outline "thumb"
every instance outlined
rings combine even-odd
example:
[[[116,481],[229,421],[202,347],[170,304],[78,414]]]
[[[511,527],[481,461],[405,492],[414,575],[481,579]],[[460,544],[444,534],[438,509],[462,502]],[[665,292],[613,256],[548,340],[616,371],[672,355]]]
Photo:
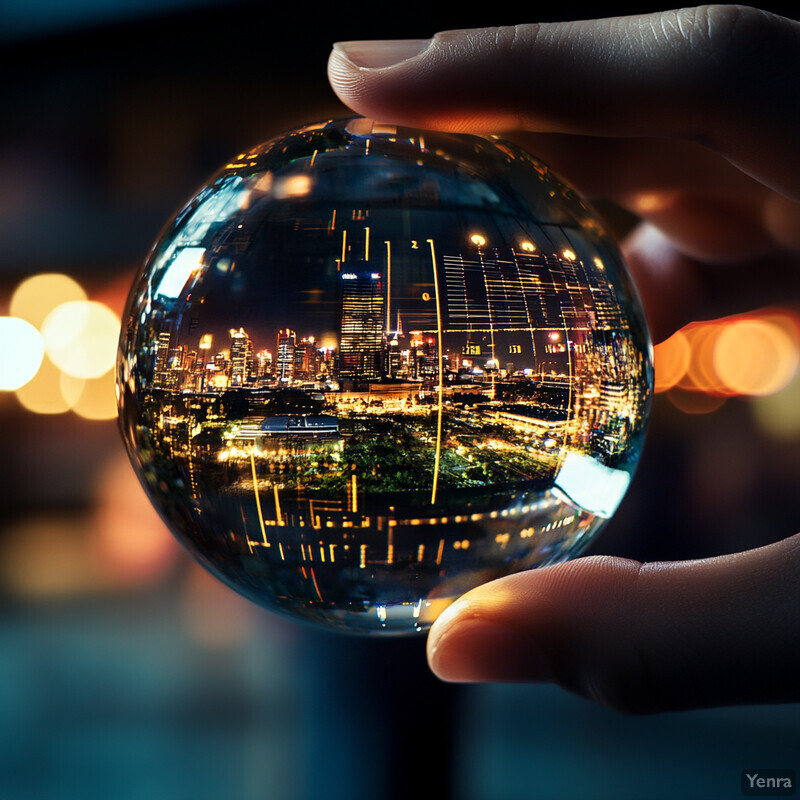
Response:
[[[800,535],[775,544],[743,553],[699,561],[645,564],[609,557],[590,557],[506,577],[474,589],[448,608],[432,627],[428,641],[428,658],[433,671],[444,680],[462,682],[502,682],[549,681],[622,712],[643,713],[721,705],[799,701],[800,638],[796,613],[800,598]]]
[[[652,136],[690,139],[709,145],[766,185],[796,198],[800,187],[800,162],[794,156],[800,131],[800,83],[795,77],[800,38],[800,23],[743,6],[707,6],[645,15],[579,22],[553,23],[442,32],[428,40],[337,43],[329,59],[329,80],[340,98],[358,113],[390,122],[457,131],[506,131],[514,129],[607,136]]]

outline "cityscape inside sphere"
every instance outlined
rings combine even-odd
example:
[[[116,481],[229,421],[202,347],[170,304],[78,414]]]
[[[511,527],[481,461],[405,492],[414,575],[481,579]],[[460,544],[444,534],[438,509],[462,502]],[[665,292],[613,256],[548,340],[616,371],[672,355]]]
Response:
[[[425,631],[446,606],[472,587],[509,573],[562,561],[579,554],[619,505],[640,455],[652,384],[651,348],[641,306],[615,246],[590,208],[539,161],[501,139],[420,131],[350,117],[301,128],[238,155],[208,182],[165,228],[134,285],[123,322],[118,373],[121,425],[128,450],[150,498],[174,533],[201,563],[231,587],[263,606],[291,616],[356,633]]]

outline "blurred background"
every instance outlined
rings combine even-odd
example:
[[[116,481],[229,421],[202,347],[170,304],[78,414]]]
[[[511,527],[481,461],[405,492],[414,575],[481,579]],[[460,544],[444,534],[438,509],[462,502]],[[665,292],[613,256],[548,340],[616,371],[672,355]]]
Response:
[[[420,795],[475,800],[590,798],[724,798],[738,796],[741,770],[754,767],[799,768],[800,709],[795,705],[710,710],[639,719],[623,717],[550,687],[444,685],[426,671],[423,641],[350,639],[293,624],[247,603],[208,576],[179,549],[149,507],[127,461],[117,429],[111,368],[119,320],[129,284],[163,223],[216,168],[236,153],[295,125],[342,114],[324,73],[331,42],[343,39],[426,37],[440,29],[524,22],[508,13],[428,3],[425,8],[311,3],[277,4],[215,0],[0,0],[0,305],[2,478],[0,494],[0,798],[27,799],[250,798],[406,798]],[[793,498],[800,464],[800,287],[794,286],[776,306],[717,322],[691,325],[657,349],[658,390],[645,456],[626,500],[592,550],[644,559],[694,558],[738,550],[782,538],[798,530]],[[59,360],[57,343],[67,335],[48,313],[65,300],[89,301],[96,324],[81,367]],[[567,2],[556,9],[533,9],[536,21],[586,16]],[[594,15],[657,10],[659,5],[605,3]],[[603,206],[612,227],[622,233],[631,220]],[[43,357],[38,330],[54,342]]]

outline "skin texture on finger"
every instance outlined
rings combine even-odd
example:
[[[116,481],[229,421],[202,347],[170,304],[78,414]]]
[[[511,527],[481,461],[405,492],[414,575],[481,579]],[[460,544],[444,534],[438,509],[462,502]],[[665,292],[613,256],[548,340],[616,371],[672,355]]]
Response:
[[[329,59],[329,79],[341,100],[359,113],[386,121],[458,131],[528,130],[606,136],[653,136],[697,141],[717,151],[764,184],[794,199],[800,199],[800,165],[794,155],[800,132],[800,82],[796,78],[796,61],[800,43],[800,23],[743,6],[705,6],[631,17],[445,32],[435,35],[426,46],[418,40],[394,50],[399,59],[381,58],[383,43],[338,43]]]
[[[796,611],[800,602],[800,535],[757,550],[700,561],[645,564],[611,557],[591,557],[503,578],[470,591],[446,611],[432,627],[428,641],[429,664],[441,679],[458,682],[550,682],[622,712],[639,714],[736,704],[800,701],[800,634]]]

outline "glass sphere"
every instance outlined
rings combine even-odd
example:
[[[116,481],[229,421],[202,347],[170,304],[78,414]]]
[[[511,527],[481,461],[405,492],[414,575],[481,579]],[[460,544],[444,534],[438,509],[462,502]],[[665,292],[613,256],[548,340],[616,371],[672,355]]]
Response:
[[[123,322],[118,373],[121,426],[131,458],[150,498],[176,536],[204,566],[244,596],[277,612],[347,631],[405,633],[426,630],[443,609],[471,587],[508,573],[563,561],[581,552],[620,503],[640,453],[652,386],[651,347],[639,300],[614,244],[588,206],[541,162],[501,139],[408,129],[354,117],[301,128],[240,154],[213,176],[164,229],[134,285]]]

